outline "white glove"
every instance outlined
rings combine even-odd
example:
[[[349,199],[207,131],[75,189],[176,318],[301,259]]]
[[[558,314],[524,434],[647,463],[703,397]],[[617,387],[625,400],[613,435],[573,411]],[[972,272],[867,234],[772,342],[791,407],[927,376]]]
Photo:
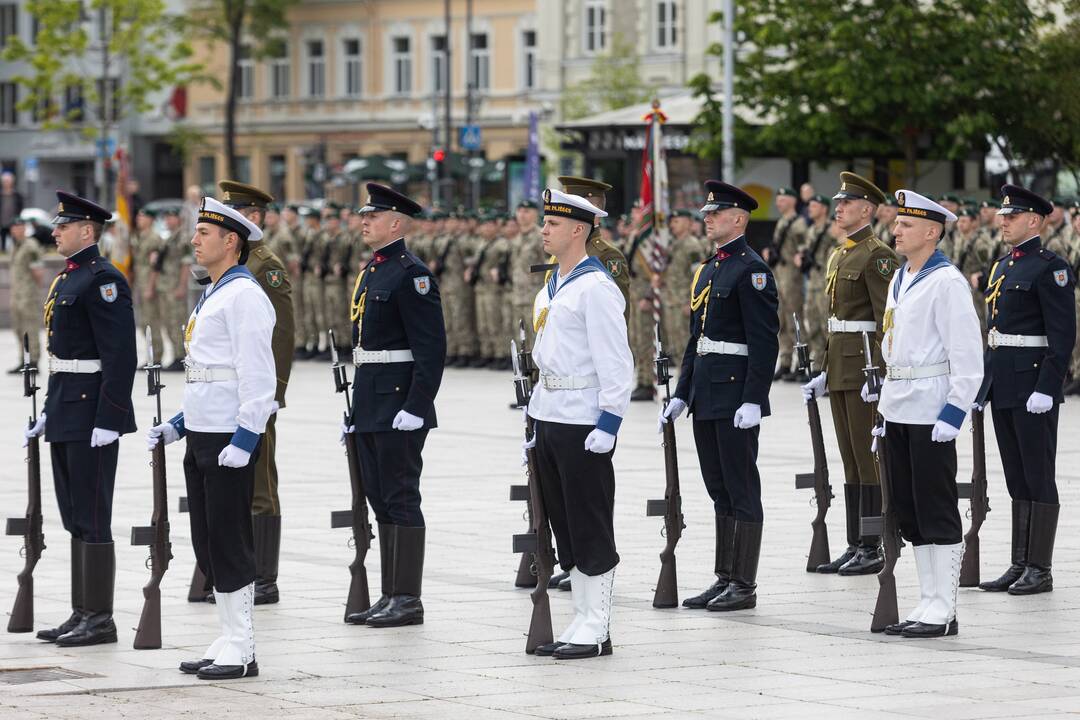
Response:
[[[119,433],[116,431],[94,427],[92,430],[92,435],[90,441],[90,447],[104,447],[116,441],[119,437]]]
[[[31,438],[41,435],[44,431],[46,423],[46,413],[42,412],[32,427],[26,428],[23,429],[23,439],[22,446],[23,448],[27,447]]]
[[[658,433],[663,433],[663,426],[669,419],[673,420],[678,418],[685,410],[687,406],[686,402],[677,397],[672,397],[665,407],[662,408],[658,418]]]
[[[347,425],[343,420],[340,424],[340,429],[341,433],[339,441],[342,446],[345,446],[347,441],[347,435],[352,434],[355,430],[355,426],[351,425]]]
[[[760,405],[752,403],[743,403],[736,411],[733,422],[735,428],[746,430],[751,429],[759,425],[761,421],[761,410]]]
[[[250,461],[251,453],[244,450],[234,445],[230,444],[225,447],[219,455],[218,460],[219,467],[242,468],[246,466]]]
[[[813,399],[824,396],[827,392],[826,385],[826,372],[821,372],[809,382],[801,386],[804,399],[804,404],[808,404]]]
[[[879,395],[876,393],[870,393],[868,384],[865,381],[860,391],[860,396],[865,403],[870,403],[875,402],[879,399]]]
[[[957,428],[939,419],[933,427],[931,435],[932,441],[943,443],[953,441],[958,437],[960,430]]]
[[[536,447],[536,436],[534,432],[533,437],[525,439],[522,444],[521,464],[524,468],[528,463],[528,457],[527,452],[528,450]]]
[[[146,437],[147,449],[152,452],[160,440],[163,440],[166,445],[179,440],[179,435],[174,426],[169,422],[165,422],[151,428],[148,432]]]
[[[424,422],[423,418],[418,417],[402,410],[397,413],[392,424],[393,430],[412,431],[422,428]]]
[[[280,406],[278,402],[277,401],[273,401],[271,407],[271,415],[275,414],[280,410]]]
[[[1045,394],[1037,392],[1033,392],[1029,397],[1027,401],[1026,408],[1029,413],[1040,414],[1047,412],[1053,408],[1053,398]]]
[[[973,402],[970,409],[973,411],[980,411],[980,412],[984,410],[984,405],[977,402]]]
[[[600,454],[610,453],[613,449],[616,441],[616,436],[600,429],[594,428],[587,437],[584,443],[584,449],[589,452]]]
[[[878,446],[879,438],[883,438],[886,434],[886,423],[883,419],[881,426],[875,426],[871,428],[872,441],[871,448],[871,453],[876,453]]]

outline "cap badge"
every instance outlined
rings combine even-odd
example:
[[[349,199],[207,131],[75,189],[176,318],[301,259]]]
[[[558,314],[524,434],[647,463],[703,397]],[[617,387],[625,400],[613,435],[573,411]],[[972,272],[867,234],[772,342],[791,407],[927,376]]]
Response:
[[[58,212],[64,212],[64,207],[63,203],[59,203]]]
[[[1009,196],[1005,196],[1003,200],[1003,203],[1007,205],[1011,204],[1011,201]]]
[[[707,200],[709,202],[713,202],[714,200],[714,193],[710,191],[708,195]]]
[[[841,192],[845,192],[847,190],[846,186],[846,182],[843,182],[841,185],[840,190]]]
[[[904,192],[898,192],[897,199],[900,206],[905,206],[906,202],[906,196]]]

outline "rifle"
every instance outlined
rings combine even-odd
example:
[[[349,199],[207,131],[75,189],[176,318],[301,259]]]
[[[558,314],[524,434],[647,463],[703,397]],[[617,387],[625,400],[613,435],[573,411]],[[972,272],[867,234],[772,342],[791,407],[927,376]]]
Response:
[[[961,498],[970,498],[970,511],[971,525],[964,537],[965,549],[961,566],[959,583],[961,587],[971,587],[978,586],[980,582],[980,553],[979,532],[987,514],[991,509],[989,505],[985,456],[985,441],[984,414],[982,410],[973,410],[971,419],[973,439],[973,471],[970,483],[958,483],[958,490]]]
[[[886,626],[899,622],[894,569],[899,556],[901,544],[897,522],[891,508],[891,486],[886,459],[885,443],[883,437],[876,435],[873,445],[880,482],[882,498],[882,515],[877,518],[863,517],[860,530],[863,535],[879,534],[882,540],[885,557],[883,568],[878,574],[879,590],[871,625],[871,632],[882,632]],[[868,333],[864,330],[862,334],[866,365],[863,370],[870,394],[879,395],[883,384],[878,369],[873,363]],[[879,432],[884,428],[884,419],[874,406],[875,430]]]
[[[665,545],[660,555],[661,566],[652,604],[656,608],[672,608],[678,606],[678,595],[675,550],[685,526],[684,518],[681,508],[681,496],[674,419],[670,418],[663,425],[663,438],[662,445],[664,453],[666,485],[664,498],[647,500],[646,515],[650,517],[663,516]],[[657,382],[665,387],[665,406],[671,401],[670,382],[670,359],[663,349],[660,334],[660,327],[658,322],[654,327],[654,344],[656,352],[654,363]]]
[[[519,319],[519,339],[521,344],[518,349],[511,345],[511,354],[517,359],[518,367],[524,376],[531,379],[534,368],[530,353],[527,347],[527,336],[523,320]],[[535,587],[537,577],[533,574],[531,553],[522,551],[514,587],[527,588]],[[526,502],[526,508],[525,517],[528,521],[529,525],[527,532],[531,532],[533,511],[530,495],[529,485],[512,484],[510,488],[510,501],[515,502]],[[517,406],[527,409],[528,400],[518,391],[517,396]],[[519,386],[515,384],[515,391]]]
[[[346,444],[346,453],[352,496],[351,510],[331,511],[331,528],[352,527],[352,543],[355,550],[354,560],[349,566],[351,577],[350,587],[344,617],[370,609],[369,585],[365,563],[374,536],[371,529],[366,498],[363,488],[361,469],[356,447],[352,437],[353,433],[347,433]],[[343,393],[346,407],[343,417],[345,424],[349,426],[352,412],[346,366],[340,361],[337,353],[333,330],[329,330],[328,334],[331,353],[332,369],[336,393]]]
[[[45,547],[41,506],[41,490],[39,438],[35,436],[28,439],[27,450],[28,482],[26,516],[19,518],[8,518],[6,524],[6,535],[23,535],[24,569],[17,575],[18,589],[7,628],[7,632],[29,632],[33,630],[34,603],[33,572]],[[36,383],[37,369],[33,363],[30,355],[28,334],[24,333],[23,342],[23,366],[21,370],[24,383],[24,397],[31,398],[32,411],[27,426],[32,428],[37,421],[36,396],[39,387]]]
[[[531,510],[531,527],[529,533],[513,535],[513,552],[518,553],[530,552],[533,557],[532,570],[536,577],[535,589],[530,593],[533,607],[525,650],[527,654],[534,654],[537,647],[553,641],[548,583],[553,573],[555,559],[548,517],[543,500],[535,448],[527,448],[526,453],[526,469]],[[511,340],[511,357],[514,373],[515,392],[519,403],[527,405],[532,393],[532,382],[519,361],[515,342]],[[525,412],[525,435],[527,440],[535,435],[534,420]]]
[[[811,524],[813,533],[806,568],[807,572],[816,572],[817,566],[830,562],[830,553],[826,515],[834,497],[829,478],[820,413],[816,397],[812,397],[806,404],[814,462],[813,472],[807,473],[797,473],[795,477],[795,489],[814,489],[817,512]],[[801,325],[797,314],[793,313],[798,368],[808,383],[812,378],[812,365],[807,345],[801,339]]]
[[[131,544],[135,546],[149,546],[150,554],[147,564],[151,571],[150,581],[143,587],[144,603],[134,641],[134,649],[157,649],[161,647],[161,617],[160,584],[172,558],[167,503],[167,489],[165,463],[165,444],[162,439],[153,447],[151,464],[153,471],[153,511],[150,526],[131,527]],[[153,421],[154,427],[162,422],[161,402],[160,363],[155,363],[150,326],[145,330],[148,353],[147,364],[143,367],[147,375],[148,395],[156,398],[156,414]]]

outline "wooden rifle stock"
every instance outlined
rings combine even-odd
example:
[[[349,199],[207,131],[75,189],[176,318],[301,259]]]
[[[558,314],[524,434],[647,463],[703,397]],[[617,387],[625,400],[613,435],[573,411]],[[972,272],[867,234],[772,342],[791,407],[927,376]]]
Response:
[[[538,646],[551,643],[553,639],[548,583],[553,574],[555,558],[549,522],[542,495],[535,448],[528,448],[526,452],[529,490],[532,508],[532,524],[529,534],[514,536],[515,551],[524,551],[531,545],[537,585],[530,594],[533,607],[526,644],[526,654],[533,654]],[[535,432],[533,419],[526,417],[526,437],[532,437]]]
[[[820,412],[816,397],[811,397],[806,404],[812,446],[814,465],[812,473],[801,473],[796,475],[796,489],[814,488],[817,513],[812,521],[812,539],[806,567],[807,572],[816,572],[818,566],[831,562],[826,516],[834,494],[830,484]],[[812,381],[812,371],[808,348],[801,338],[801,326],[797,315],[794,316],[796,335],[796,346],[799,368],[807,382]]]
[[[34,592],[33,573],[45,547],[41,506],[40,447],[38,436],[28,438],[27,449],[27,505],[24,517],[7,519],[5,535],[23,535],[24,568],[17,575],[18,589],[7,627],[8,633],[29,632],[33,630],[34,607]],[[31,364],[28,333],[23,336],[23,366],[24,396],[30,398],[32,411],[28,421],[28,428],[33,428],[37,421],[36,393],[39,388],[36,383],[36,367]]]
[[[971,417],[973,440],[973,471],[970,486],[970,509],[971,525],[964,537],[965,549],[961,566],[959,585],[963,587],[974,587],[980,584],[980,551],[979,532],[987,514],[990,510],[988,495],[986,468],[984,414],[982,410],[974,410]]]

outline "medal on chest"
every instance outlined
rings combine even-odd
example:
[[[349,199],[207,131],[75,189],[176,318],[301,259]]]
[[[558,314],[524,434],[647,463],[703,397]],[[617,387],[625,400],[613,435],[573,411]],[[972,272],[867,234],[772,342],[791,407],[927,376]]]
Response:
[[[893,347],[893,335],[892,331],[894,324],[894,314],[895,308],[889,308],[885,310],[883,318],[883,332],[885,336],[887,348],[890,355],[891,355]]]

